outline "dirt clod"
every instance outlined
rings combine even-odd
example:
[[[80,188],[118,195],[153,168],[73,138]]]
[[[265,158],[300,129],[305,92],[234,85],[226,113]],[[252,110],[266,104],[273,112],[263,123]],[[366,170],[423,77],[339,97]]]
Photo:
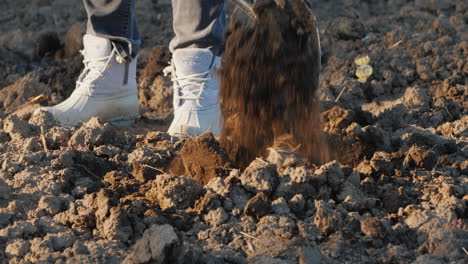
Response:
[[[198,137],[191,139],[187,139],[180,151],[181,159],[187,176],[199,181],[204,185],[209,182],[212,178],[219,177],[226,177],[229,173],[230,163],[226,153],[219,145],[219,144],[211,133],[206,133]]]
[[[51,88],[40,81],[41,76],[37,71],[32,71],[26,75],[21,78],[17,80],[12,84],[6,87],[3,87],[0,91],[0,102],[2,106],[4,112],[8,113],[17,110],[19,106],[23,105],[28,100],[33,97],[42,94],[51,94]]]
[[[385,235],[385,231],[383,226],[379,219],[375,218],[369,218],[361,222],[361,230],[364,234],[364,235],[372,237],[382,237]]]
[[[179,209],[185,209],[192,206],[202,193],[202,185],[197,181],[186,177],[163,174],[158,176],[152,183],[152,187],[146,194],[147,198],[157,203],[162,210]]]
[[[50,112],[45,111],[41,111],[40,113],[31,117],[28,122],[33,125],[39,127],[43,126],[41,127],[48,129],[53,128],[53,127],[58,125],[53,116]]]
[[[33,129],[26,121],[18,119],[18,117],[14,115],[13,116],[9,116],[3,123],[3,130],[8,133],[9,133],[10,137],[15,138],[19,137],[22,138],[27,138],[31,136],[32,136],[33,130]]]
[[[343,220],[341,214],[334,209],[332,207],[328,202],[323,201],[317,200],[319,201],[315,201],[315,205],[317,212],[314,221],[314,223],[324,234],[329,235],[339,230],[341,227]]]
[[[18,257],[23,257],[29,250],[30,244],[27,240],[19,239],[15,239],[7,244],[5,251],[5,253],[11,255],[9,256]]]
[[[222,224],[228,220],[229,216],[226,212],[222,207],[217,208],[217,209],[209,211],[204,217],[205,222],[206,222],[212,226],[218,226]]]
[[[72,147],[85,150],[87,149],[91,149],[97,146],[115,143],[120,141],[118,137],[120,136],[117,131],[113,126],[108,123],[103,123],[97,118],[93,118],[88,121],[79,129],[74,133],[70,139],[69,144]]]
[[[69,128],[59,127],[46,112],[31,118],[38,106],[58,104],[71,95],[83,65],[83,57],[79,54],[86,15],[82,4],[66,0],[18,0],[0,2],[0,234],[0,263],[123,263],[178,263],[418,263],[465,263],[468,232],[468,129],[466,12],[468,6],[462,0],[406,1],[305,0],[316,16],[322,48],[320,79],[309,63],[315,49],[306,38],[315,34],[306,19],[310,13],[296,6],[297,0],[256,0],[255,11],[259,19],[255,22],[239,13],[233,15],[231,2],[226,1],[227,12],[235,19],[228,28],[227,46],[220,75],[223,79],[223,114],[228,118],[225,129],[232,137],[220,138],[220,145],[209,135],[176,141],[166,131],[172,119],[172,82],[161,73],[171,59],[168,45],[173,36],[169,1],[137,0],[136,11],[143,44],[139,54],[137,70],[141,115],[132,127],[114,127],[95,119]],[[50,56],[55,47],[44,47],[49,53],[40,58],[35,55],[36,41],[45,31],[56,32],[61,47]],[[374,72],[365,83],[358,82],[354,60],[368,55]],[[190,172],[182,161],[184,144],[188,149]],[[328,143],[332,159],[320,160]],[[317,142],[319,148],[308,151],[310,142]],[[180,160],[180,171],[171,166],[174,160]],[[234,111],[248,114],[237,119]],[[224,147],[231,162],[225,163]],[[299,138],[303,131],[312,133]]]
[[[273,192],[278,184],[278,174],[276,170],[276,166],[265,161],[257,159],[250,164],[245,170],[240,177],[241,182],[246,189],[254,193],[263,192],[269,193]]]
[[[409,154],[412,159],[417,167],[424,168],[429,170],[433,169],[436,165],[437,160],[437,156],[435,152],[431,150],[426,150],[425,148],[414,146],[409,150]]]
[[[259,219],[270,212],[271,208],[271,202],[268,197],[267,195],[266,195],[262,192],[258,193],[257,193],[254,197],[249,200],[245,206],[244,213],[246,215],[248,215],[256,218]]]

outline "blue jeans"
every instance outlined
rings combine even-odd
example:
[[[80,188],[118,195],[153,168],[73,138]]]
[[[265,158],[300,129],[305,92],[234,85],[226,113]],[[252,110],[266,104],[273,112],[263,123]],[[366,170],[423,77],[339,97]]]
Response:
[[[211,50],[218,55],[223,50],[223,31],[226,24],[226,19],[224,7],[224,0],[172,0],[173,14],[173,27],[175,36],[170,43],[170,50],[173,51],[180,48],[206,48]],[[88,15],[87,34],[90,34],[110,39],[115,45],[123,57],[128,58],[135,57],[139,50],[141,43],[141,36],[138,29],[135,17],[135,0],[83,0]]]

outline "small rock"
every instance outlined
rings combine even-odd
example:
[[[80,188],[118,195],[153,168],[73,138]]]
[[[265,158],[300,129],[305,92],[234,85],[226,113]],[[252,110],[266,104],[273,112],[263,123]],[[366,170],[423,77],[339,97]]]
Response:
[[[38,219],[33,222],[37,226],[38,230],[41,234],[52,234],[67,233],[71,231],[66,227],[57,221],[47,216]]]
[[[257,159],[252,162],[245,170],[240,177],[241,182],[244,187],[249,191],[255,193],[262,192],[271,193],[275,189],[278,184],[278,174],[276,170],[276,165]]]
[[[339,258],[342,254],[344,254],[349,247],[346,241],[342,232],[336,232],[330,235],[329,235],[326,241],[321,243],[320,246],[320,251],[325,255],[328,257],[335,259]],[[356,262],[359,263],[359,261]]]
[[[254,197],[249,200],[245,206],[244,213],[246,215],[254,217],[257,219],[259,219],[270,212],[272,208],[271,206],[271,202],[268,197],[268,196],[261,192],[262,193],[257,193]]]
[[[368,152],[371,149],[380,150],[384,150],[388,152],[391,150],[390,143],[390,137],[387,131],[377,125],[367,126],[362,129],[363,134],[359,135],[359,137],[366,146]],[[388,113],[384,111],[381,118],[383,119],[378,122],[384,122],[382,125],[386,124],[385,122],[390,122],[392,127],[395,126],[400,127],[405,126],[404,119],[402,120],[400,112],[406,113],[407,109],[401,109],[397,106],[393,111],[389,111]],[[402,124],[395,125],[394,122],[404,123]],[[391,117],[385,117],[386,114]],[[395,120],[391,119],[395,117]]]
[[[30,119],[33,114],[41,105],[38,103],[31,103],[27,102],[17,107],[15,111],[11,113],[11,115],[15,115],[21,120],[22,120],[26,121]]]
[[[137,142],[137,146],[144,146],[158,148],[162,148],[166,147],[168,143],[173,146],[172,137],[172,136],[166,132],[158,131],[149,131],[145,136],[143,140],[138,143]]]

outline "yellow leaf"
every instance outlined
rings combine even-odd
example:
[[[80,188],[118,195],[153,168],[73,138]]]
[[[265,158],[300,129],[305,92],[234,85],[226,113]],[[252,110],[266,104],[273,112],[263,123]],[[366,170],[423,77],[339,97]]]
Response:
[[[362,57],[355,59],[355,64],[359,65],[357,66],[368,64],[370,63],[370,57],[368,56],[364,56],[366,57]]]
[[[369,77],[373,74],[373,67],[367,64],[363,64],[358,67],[356,71],[356,76],[358,77],[358,81],[362,83],[365,83]]]

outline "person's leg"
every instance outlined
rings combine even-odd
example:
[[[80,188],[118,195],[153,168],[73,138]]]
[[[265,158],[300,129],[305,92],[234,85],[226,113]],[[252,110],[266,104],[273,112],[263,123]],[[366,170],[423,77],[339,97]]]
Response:
[[[50,107],[43,107],[38,109],[35,114],[45,111],[51,113],[59,124],[65,126],[72,126],[79,122],[84,122],[95,116],[104,121],[120,125],[129,125],[133,123],[138,114],[139,106],[137,94],[136,72],[137,54],[140,43],[140,37],[135,22],[134,12],[135,0],[83,0],[85,6],[88,13],[88,29],[83,38],[84,49],[82,53],[84,58],[84,69],[76,83],[75,89],[68,99],[57,105]]]
[[[93,35],[109,39],[116,45],[121,55],[125,58],[130,54],[133,58],[137,55],[141,42],[141,37],[137,27],[135,15],[135,0],[83,0],[88,15],[87,34]]]
[[[170,44],[170,49],[173,53],[176,49],[185,48],[193,48],[210,49],[215,55],[219,55],[223,49],[223,31],[226,24],[226,17],[224,7],[224,0],[172,0],[173,14],[173,26],[175,37]]]
[[[172,0],[173,8],[173,25],[175,37],[170,44],[170,49],[173,53],[173,60],[169,69],[172,73],[174,90],[174,118],[168,130],[169,134],[177,136],[196,136],[208,131],[216,136],[220,136],[222,119],[219,102],[219,78],[214,70],[221,65],[219,56],[222,52],[224,44],[223,37],[223,32],[226,21],[224,6],[224,0]]]

